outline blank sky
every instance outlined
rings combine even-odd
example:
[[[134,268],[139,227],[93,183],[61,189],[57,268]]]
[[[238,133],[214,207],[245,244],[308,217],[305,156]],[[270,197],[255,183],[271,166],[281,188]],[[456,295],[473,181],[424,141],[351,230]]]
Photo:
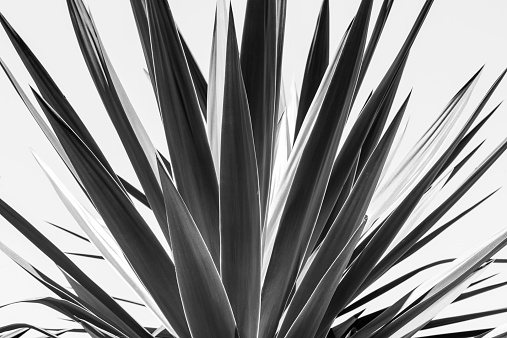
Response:
[[[507,65],[507,3],[503,0],[446,0],[436,1],[411,52],[394,107],[399,107],[401,101],[413,87],[413,93],[407,112],[410,116],[407,139],[401,152],[406,152],[460,87],[485,63],[484,71],[465,112],[471,112],[494,80]],[[78,228],[62,205],[30,153],[30,148],[40,156],[84,202],[83,196],[20,100],[3,73],[0,77],[0,193],[3,198],[66,251],[95,252],[90,248],[47,225],[47,220],[74,230]],[[119,143],[89,76],[76,41],[64,1],[17,0],[0,2],[0,10],[40,59],[104,149],[106,156],[113,158],[113,167],[122,175],[132,179],[133,173],[124,154],[119,151]],[[128,0],[87,0],[106,48],[135,107],[158,146],[165,151],[163,132],[157,124],[158,115],[154,97],[143,71],[145,66]],[[504,187],[490,200],[449,231],[418,259],[447,258],[455,256],[507,225],[504,214],[507,200],[507,192]],[[293,78],[299,90],[308,51],[320,5],[319,1],[288,0],[283,76],[287,88]],[[379,81],[400,47],[424,1],[395,1],[393,9],[358,100],[362,102]],[[170,0],[176,21],[187,40],[203,72],[207,76],[215,4],[212,0]],[[50,295],[45,289],[0,253],[0,265],[3,277],[0,282],[0,304],[31,297]],[[59,281],[64,281],[57,269],[5,221],[0,219],[0,240]],[[465,169],[469,173],[506,136],[507,108],[502,106],[479,134],[473,146],[486,139],[484,145]],[[454,215],[497,188],[507,184],[507,154],[493,166],[491,170],[449,214]],[[24,321],[45,326],[65,323],[51,320],[61,316],[40,306],[30,305],[15,305],[9,310],[0,308],[0,326],[15,321]],[[331,48],[333,52],[360,1],[331,1]],[[32,83],[5,34],[0,32],[0,57],[7,63],[27,91]],[[115,296],[130,297],[127,289],[119,284],[119,279],[107,277],[104,263],[91,262],[85,270],[98,278]],[[241,31],[246,0],[232,0],[238,36]],[[503,82],[481,116],[507,97],[507,85]],[[129,308],[154,325],[154,321],[133,306]],[[499,292],[480,304],[492,302]],[[373,11],[377,13],[381,1],[377,1]],[[86,259],[76,258],[76,263],[87,263]],[[502,274],[497,280],[507,277],[504,266]]]

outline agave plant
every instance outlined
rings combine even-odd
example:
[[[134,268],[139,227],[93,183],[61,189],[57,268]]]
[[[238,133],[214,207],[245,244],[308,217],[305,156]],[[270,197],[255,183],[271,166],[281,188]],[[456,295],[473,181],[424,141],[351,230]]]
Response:
[[[462,123],[460,118],[479,76],[481,69],[453,96],[440,115],[404,158],[395,159],[403,138],[404,114],[409,108],[410,93],[399,107],[394,105],[409,52],[434,1],[426,1],[398,53],[378,85],[363,103],[358,95],[394,1],[384,0],[376,17],[371,19],[373,0],[362,0],[333,57],[329,57],[329,0],[323,0],[300,91],[285,95],[281,69],[287,1],[248,1],[240,51],[233,12],[227,0],[217,2],[208,82],[203,75],[175,22],[168,1],[130,0],[146,62],[148,82],[155,94],[169,152],[159,151],[143,126],[107,54],[90,13],[81,0],[66,1],[79,46],[97,90],[139,180],[134,183],[118,175],[63,92],[3,15],[0,22],[36,85],[32,91],[36,106],[2,60],[0,64],[28,109],[91,204],[76,198],[39,156],[35,156],[54,189],[86,237],[65,227],[66,231],[93,244],[101,255],[87,257],[105,259],[133,290],[133,298],[159,320],[159,327],[147,327],[137,320],[26,219],[0,198],[0,214],[45,254],[62,270],[72,290],[55,281],[0,242],[0,249],[57,296],[25,301],[48,306],[80,325],[80,329],[52,330],[27,324],[12,324],[1,328],[2,337],[20,337],[32,329],[50,337],[82,331],[93,337],[239,337],[243,338],[336,337],[410,337],[425,330],[506,312],[506,307],[433,320],[444,307],[498,288],[506,283],[483,286],[490,276],[478,279],[488,266],[506,261],[492,257],[507,244],[507,230],[503,230],[458,258],[446,257],[406,271],[380,286],[376,282],[494,194],[477,197],[476,202],[445,223],[438,223],[507,149],[505,140],[465,179],[456,174],[478,149],[469,147],[475,136],[498,106],[477,121],[506,72],[501,73],[477,106]],[[444,332],[446,337],[501,337],[507,330],[488,326],[469,331]],[[439,265],[441,269],[412,289],[404,287],[407,281]],[[370,302],[384,299],[379,311],[365,312]],[[382,296],[393,290],[398,294],[386,301]],[[441,200],[435,208],[431,203],[440,195]],[[371,35],[367,38],[370,21],[374,23]]]

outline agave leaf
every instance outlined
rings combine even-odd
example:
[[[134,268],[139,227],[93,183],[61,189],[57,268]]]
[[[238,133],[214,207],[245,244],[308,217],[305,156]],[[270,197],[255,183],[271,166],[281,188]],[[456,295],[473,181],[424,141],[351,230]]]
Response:
[[[100,329],[94,326],[83,321],[79,323],[87,333],[93,338],[107,338],[112,336],[107,335],[101,331],[100,330]]]
[[[372,337],[373,333],[393,319],[399,312],[405,304],[412,293],[409,293],[404,296],[398,300],[391,306],[384,310],[377,316],[353,335],[356,338],[367,338]]]
[[[130,0],[132,10],[135,20],[137,29],[145,59],[148,69],[148,75],[152,84],[155,90],[155,83],[153,78],[154,74],[153,65],[153,59],[151,51],[151,46],[148,20],[146,10],[146,0]]]
[[[89,239],[74,232],[57,225],[53,223],[50,222],[46,222],[49,224],[57,228],[80,239],[87,242],[90,242]]]
[[[81,320],[86,321],[104,330],[114,334],[120,333],[111,325],[101,319],[86,309],[76,304],[70,302],[66,300],[57,299],[50,297],[46,297],[42,298],[34,299],[22,301],[24,303],[31,303],[44,305],[53,309],[72,319],[78,318]]]
[[[374,27],[364,55],[362,64],[360,72],[358,78],[358,82],[354,96],[354,102],[359,89],[360,89],[374,53],[376,49],[378,43],[382,34],[383,29],[387,20],[393,4],[395,0],[384,0],[381,7]]]
[[[280,107],[285,106],[285,110],[283,110],[279,119],[277,127],[277,132],[274,153],[274,158],[272,178],[270,189],[269,200],[268,206],[272,205],[286,170],[287,162],[292,150],[292,146],[294,141],[294,135],[295,119],[297,114],[298,100],[296,85],[293,80],[290,90],[289,97],[283,106],[281,101],[285,101],[285,96],[283,91],[281,92],[280,103]],[[264,235],[263,238],[263,242],[268,237]],[[282,91],[284,88],[282,80]]]
[[[438,295],[441,297],[436,297],[426,304],[422,302],[404,312],[392,321],[379,330],[376,334],[370,337],[383,337],[388,331],[387,335],[391,337],[412,337],[417,332],[438,313],[455,299],[471,282],[484,269],[480,269],[479,271],[474,273],[463,281],[453,287],[449,287],[443,295]],[[401,321],[401,318],[405,319],[405,323],[400,325],[399,330],[395,332],[391,328],[397,321]],[[419,311],[415,311],[418,305],[421,305]],[[416,314],[409,313],[412,311],[418,313]],[[421,304],[427,305],[423,307]]]
[[[372,269],[376,270],[380,268],[375,267],[375,260],[371,257],[379,257],[388,245],[406,219],[405,215],[401,219],[397,218],[415,206],[408,206],[417,200],[412,197],[404,201],[386,221],[360,254],[352,265],[336,293],[332,310],[328,309],[328,312],[335,311],[339,312],[341,307],[351,298],[349,291],[357,295],[359,290],[363,290],[375,280],[379,275],[375,278],[370,277]],[[477,179],[480,174],[486,167],[490,166],[507,147],[507,139],[483,164],[476,172],[473,176]],[[435,175],[439,168],[445,160],[445,156],[443,156],[421,182],[419,187],[428,186],[423,182],[426,180],[432,180],[431,176]],[[448,155],[452,152],[452,148],[449,148],[444,155]],[[466,131],[466,127],[461,131],[461,135]],[[357,287],[358,283],[362,283],[361,287]],[[368,283],[362,282],[368,278]],[[354,276],[354,281],[351,280],[351,276]]]
[[[280,6],[285,0],[270,1],[264,0],[260,1],[248,0],[246,10],[241,47],[241,66],[249,104],[259,175],[259,179],[262,220],[265,217],[272,169],[272,161],[276,113],[276,108],[278,101],[279,80],[281,73],[281,64],[278,65],[281,49],[279,42],[284,26],[283,20],[281,20],[284,6]]]
[[[341,315],[349,312],[354,310],[370,301],[378,298],[382,295],[391,290],[412,277],[419,273],[436,266],[454,261],[454,259],[446,259],[444,260],[436,261],[411,271],[401,276],[359,299],[355,301],[344,309],[340,314]]]
[[[373,152],[382,134],[397,91],[405,65],[403,67],[400,71],[399,75],[395,78],[392,89],[390,90],[380,106],[379,112],[377,113],[361,148],[357,172],[360,173],[363,169],[367,161]],[[371,97],[366,101],[368,102],[372,99]],[[361,69],[363,69],[364,61]],[[357,180],[357,176],[354,180]]]
[[[236,320],[240,337],[251,338],[257,337],[260,306],[261,272],[261,222],[258,175],[248,103],[242,77],[232,7],[229,12],[224,97],[224,101],[221,134],[222,132],[220,183],[220,233],[221,237],[220,270],[222,281],[229,297]]]
[[[310,108],[306,118],[300,130],[299,136],[295,141],[294,145],[286,165],[284,173],[281,175],[281,179],[275,190],[275,194],[272,199],[267,212],[265,226],[263,233],[263,268],[262,272],[263,280],[265,275],[269,260],[271,256],[274,243],[279,226],[281,216],[287,200],[301,156],[307,143],[325,97],[329,89],[335,73],[337,64],[341,58],[344,43],[350,31],[350,26],[349,26],[335,54],[333,62],[328,68]],[[335,86],[338,84],[335,80]]]
[[[353,189],[342,210],[331,227],[329,232],[316,252],[316,256],[314,259],[288,307],[284,322],[289,321],[298,313],[320,281],[337,256],[348,245],[358,228],[362,229],[365,221],[364,216],[374,191],[384,163],[395,135],[407,106],[409,97],[408,96],[400,109],[369,161]],[[340,277],[348,264],[348,259],[342,263],[344,264],[340,271]],[[351,254],[356,245],[350,248]],[[279,332],[283,332],[281,328]]]
[[[159,161],[159,170],[161,177],[173,253],[179,290],[186,318],[192,337],[213,337],[234,338],[236,329],[236,324],[226,291],[208,249],[183,200]]]
[[[478,330],[456,331],[440,334],[436,334],[424,336],[418,336],[421,338],[467,338],[472,337],[477,338],[484,337],[486,333],[490,332],[493,329],[482,329]]]
[[[106,53],[91,17],[81,0],[68,0],[67,3],[74,30],[90,73],[104,105],[122,142],[153,211],[165,237],[169,241],[167,227],[165,221],[165,212],[162,193],[158,178],[156,162],[156,150],[138,117],[125,92]]]
[[[59,118],[42,98],[39,102],[49,118],[53,120],[53,124],[59,127],[60,133],[68,146],[68,154],[83,182],[84,187],[93,201],[95,206],[139,278],[160,308],[165,317],[169,320],[178,334],[184,337],[188,336],[188,329],[185,323],[182,305],[178,300],[178,291],[174,266],[167,253],[125,193],[116,183],[94,155],[64,121]],[[160,274],[160,270],[166,273]],[[164,284],[164,288],[159,287]]]
[[[80,185],[81,183],[78,176],[60,142],[53,131],[43,119],[38,111],[31,102],[26,94],[14,77],[9,69],[5,64],[1,58],[0,60],[0,64],[14,87],[33,117],[52,145],[64,162]],[[148,204],[146,197],[128,182],[124,179],[118,176],[120,183],[125,186],[127,191],[146,205]]]
[[[40,332],[44,334],[48,337],[55,338],[57,338],[57,336],[39,327],[24,323],[17,323],[15,324],[11,324],[0,327],[0,333],[13,330],[19,329],[21,330],[16,333],[20,335],[12,335],[12,337],[9,333],[8,335],[2,336],[2,338],[19,337],[25,333],[30,329]],[[23,330],[26,329],[26,331],[20,331]]]
[[[41,115],[32,103],[7,66],[0,57],[0,64],[2,68],[8,77],[13,86],[25,105],[34,119],[57,152],[74,176],[77,177],[77,175],[61,144],[58,139],[54,133],[44,120],[42,119]]]
[[[113,312],[84,287],[63,271],[63,273],[70,285],[79,297],[79,299],[85,306],[87,310],[88,310],[98,317],[117,329],[119,331],[128,332],[125,327],[118,318],[114,312]],[[110,332],[112,331],[108,330]]]
[[[11,259],[28,273],[38,281],[52,291],[61,298],[78,304],[80,303],[78,299],[71,293],[64,288],[49,277],[34,267],[17,254],[4,244],[0,241],[0,250],[3,252]]]
[[[317,238],[318,229],[322,227],[321,223],[324,218],[323,216],[324,214],[322,208],[317,221],[312,237],[310,241],[309,250],[312,247],[312,243],[316,243],[313,247],[315,248],[322,243],[328,232],[330,228],[336,219],[339,213],[350,194],[354,185],[354,181],[357,175],[358,176],[357,168],[358,168],[360,154],[357,155],[346,180],[335,204],[327,221],[321,231],[317,241],[315,242],[315,238]],[[305,254],[308,256],[310,250]],[[304,261],[306,262],[306,258]]]
[[[394,96],[396,90],[402,75],[406,60],[405,58],[395,73],[387,74],[382,83],[373,94],[364,107],[339,152],[333,166],[326,191],[314,230],[312,234],[312,240],[315,242],[310,242],[310,247],[312,247],[320,236],[325,225],[329,220],[329,218],[338,200],[357,158],[361,151],[362,146],[367,137],[373,122],[376,118],[385,119],[378,114],[382,113],[388,115],[390,106],[383,104],[389,96]],[[341,210],[337,208],[337,213]],[[362,171],[362,168],[357,169]]]
[[[397,264],[409,257],[440,234],[467,214],[481,204],[499,190],[498,189],[493,192],[484,198],[449,221],[423,238],[418,241],[414,244],[397,260]],[[413,230],[417,232],[417,228]]]
[[[317,331],[321,320],[325,313],[327,307],[337,286],[338,285],[355,246],[359,239],[365,223],[364,220],[352,236],[341,252],[340,252],[319,282],[297,316],[294,320],[284,337],[288,338],[305,337],[313,337]],[[291,323],[292,319],[290,315],[292,309],[298,310],[299,300],[297,291],[303,289],[304,283],[296,292],[296,293],[288,307],[287,313],[279,330],[280,337],[285,333],[286,328],[285,323]]]
[[[220,156],[221,149],[222,123],[222,119],[224,104],[224,97],[226,69],[226,58],[228,38],[228,27],[230,0],[218,0],[217,3],[213,36],[213,43],[210,70],[210,88],[207,98],[207,133],[209,143],[213,157],[217,177],[220,178],[220,165],[221,161]]]
[[[75,265],[72,261],[51,242],[45,237],[25,219],[0,198],[0,214],[22,233],[28,239],[34,244],[62,269],[77,280],[99,299],[103,303],[117,314],[121,319],[130,329],[134,337],[149,337],[149,334],[122,308],[104,291]]]
[[[40,91],[45,100],[76,133],[90,149],[113,177],[117,180],[111,167],[93,138],[79,117],[63,94],[42,65],[25,43],[7,21],[1,13],[0,16],[0,21],[13,45]],[[51,124],[58,138],[61,139],[56,127]]]
[[[467,134],[460,142],[451,156],[443,167],[439,174],[440,175],[448,168],[459,155],[480,129],[487,121],[498,108],[499,108],[500,104],[499,104],[485,117],[469,132]]]
[[[102,255],[120,276],[143,301],[161,322],[169,329],[170,324],[162,313],[150,294],[147,291],[131,267],[117,243],[106,230],[102,226],[96,218],[94,217],[77,201],[63,184],[41,159],[35,156],[37,161],[45,173],[60,198],[73,217]]]
[[[0,336],[3,338],[18,338],[22,336],[31,329],[28,327],[20,327],[20,328],[8,334]],[[17,325],[23,325],[21,324],[14,324]],[[6,330],[9,331],[11,330]],[[0,330],[2,330],[1,328]]]
[[[208,85],[189,47],[181,33],[182,32],[178,30],[180,39],[185,55],[188,65],[192,79],[193,80],[197,96],[200,105],[201,111],[205,119],[207,118],[207,97]]]
[[[439,118],[441,122],[435,123],[433,131],[431,127],[427,135],[416,144],[396,170],[391,173],[390,177],[383,181],[375,195],[371,208],[369,211],[373,219],[377,219],[382,215],[386,215],[393,211],[399,204],[409,193],[414,186],[420,181],[430,166],[434,164],[439,149],[467,102],[482,70],[482,67],[458,92],[450,101]]]
[[[70,252],[65,252],[65,254],[73,256],[88,258],[102,260],[104,260],[104,257],[100,255],[86,254],[82,253]]]
[[[414,244],[419,239],[454,205],[477,181],[484,173],[499,157],[507,148],[507,139],[468,177],[462,185],[438,207],[429,215],[394,247],[387,254],[372,270],[365,281],[360,290],[362,290],[376,280],[404,254],[408,251],[408,248]]]
[[[140,191],[135,187],[131,184],[121,177],[120,176],[118,177],[121,183],[129,194],[148,208],[152,208],[151,207],[145,194]]]
[[[484,140],[480,143],[471,151],[457,164],[453,167],[451,172],[445,183],[446,184],[454,177],[475,153],[483,144],[486,141]]]
[[[331,338],[340,338],[345,335],[346,332],[350,330],[357,320],[361,315],[363,311],[360,312],[350,317],[340,324],[336,326],[335,326],[330,330],[329,334],[332,334]]]
[[[329,0],[323,0],[309,52],[307,59],[302,85],[298,110],[295,128],[294,139],[296,138],[310,106],[312,102],[327,68],[329,63]]]
[[[433,320],[428,323],[423,329],[429,329],[438,327],[462,322],[467,321],[474,319],[481,318],[493,315],[505,313],[507,312],[507,307],[498,309],[487,311],[472,313],[464,315],[449,317]]]
[[[208,142],[203,118],[185,57],[168,2],[162,1],[148,1],[147,3],[156,85],[158,103],[163,122],[172,163],[175,181],[179,191],[208,247],[215,263],[218,267],[220,245],[218,205],[218,185],[212,157]]]
[[[466,292],[460,295],[454,302],[456,302],[464,300],[484,293],[504,286],[507,285],[507,282],[500,282],[502,283],[498,283],[472,291]]]
[[[488,330],[490,331],[485,334],[482,334],[479,336],[476,337],[487,338],[500,338],[505,337],[505,336],[507,333],[507,325],[503,325],[501,326],[496,328],[492,330]]]
[[[331,171],[334,159],[350,104],[351,95],[355,84],[366,37],[368,22],[372,5],[371,1],[364,0],[361,4],[357,15],[343,48],[343,52],[337,67],[332,85],[333,91],[327,93],[307,144],[303,152],[281,217],[280,224],[275,240],[271,257],[268,264],[262,292],[260,335],[269,337],[275,334],[276,324],[282,313],[283,307],[289,293],[306,250],[324,195]]]
[[[507,244],[507,230],[503,229],[475,249],[465,254],[456,260],[449,269],[422,284],[418,289],[419,294],[424,294],[424,298],[386,326],[379,331],[378,335],[381,336],[395,334],[400,337],[411,332],[415,329],[425,325],[441,308],[456,299],[464,290],[463,286],[467,286],[472,282],[470,277],[475,275],[478,268],[487,260],[501,249]],[[483,267],[477,271],[483,270]],[[429,288],[429,292],[425,291]]]

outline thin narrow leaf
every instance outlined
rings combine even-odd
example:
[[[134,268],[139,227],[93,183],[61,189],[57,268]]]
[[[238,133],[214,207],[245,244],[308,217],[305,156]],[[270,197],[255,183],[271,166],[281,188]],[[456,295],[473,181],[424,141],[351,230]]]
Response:
[[[17,323],[15,324],[11,324],[0,327],[0,333],[4,332],[18,329],[23,328],[31,329],[42,333],[48,336],[49,337],[56,338],[58,337],[49,332],[43,329],[29,324],[21,323]]]
[[[494,315],[498,314],[507,313],[507,308],[502,308],[494,310],[472,313],[464,315],[449,317],[433,320],[426,325],[423,329],[429,329],[462,322]]]
[[[0,198],[0,214],[28,239],[33,243],[62,269],[71,275],[97,297],[103,303],[117,314],[126,325],[132,330],[131,334],[135,337],[141,337],[148,338],[149,334],[122,308],[104,291],[84,273],[62,252],[25,219]]]
[[[73,256],[83,257],[88,258],[100,260],[104,260],[104,257],[100,255],[96,255],[80,253],[70,252],[65,252],[65,254]]]
[[[409,250],[405,252],[397,262],[397,264],[409,257],[431,241],[444,231],[463,217],[471,211],[477,207],[498,191],[496,190],[478,202],[455,217],[429,234],[412,245]]]
[[[431,320],[441,307],[448,304],[458,297],[465,288],[472,282],[471,279],[478,271],[483,270],[484,266],[481,267],[487,260],[504,247],[507,243],[507,230],[503,229],[482,244],[476,249],[472,250],[456,260],[449,269],[420,285],[421,293],[425,294],[424,299],[409,309],[382,329],[378,334],[379,337],[386,335],[389,336],[395,333],[401,336],[410,332]],[[427,293],[425,290],[431,287]]]
[[[398,286],[402,283],[421,272],[436,266],[454,261],[454,259],[446,259],[430,263],[417,269],[411,271],[401,276],[379,288],[365,296],[354,302],[344,309],[340,314],[341,315],[349,312],[354,310],[363,305],[373,300],[378,298],[387,292]]]
[[[89,242],[90,242],[89,239],[74,232],[57,225],[53,223],[49,222],[46,222],[49,224],[59,229],[76,237],[84,241]]]
[[[218,178],[220,178],[220,166],[221,162],[220,155],[221,152],[222,120],[224,104],[224,98],[227,44],[228,36],[228,21],[229,17],[228,12],[230,5],[230,0],[218,0],[216,8],[215,21],[213,35],[213,42],[210,69],[210,89],[207,96],[207,120],[206,128],[216,173]]]
[[[403,255],[407,252],[410,247],[419,239],[455,204],[478,180],[499,157],[507,148],[507,138],[467,179],[461,186],[438,207],[410,232],[372,269],[360,290],[362,290],[376,280]],[[391,224],[389,220],[387,224]],[[385,225],[386,229],[389,226]]]
[[[323,0],[311,45],[307,59],[302,85],[298,110],[295,128],[294,140],[298,134],[304,119],[312,102],[329,63],[329,0]]]
[[[361,88],[363,81],[378,43],[382,34],[383,29],[387,20],[393,4],[395,0],[384,0],[381,7],[367,47],[364,55],[359,76],[358,77],[358,84],[356,88],[358,89]],[[354,93],[354,100],[357,95],[358,90]]]
[[[490,291],[504,286],[507,285],[507,282],[503,282],[495,284],[472,291],[466,292],[460,295],[454,302],[456,302],[464,300]]]

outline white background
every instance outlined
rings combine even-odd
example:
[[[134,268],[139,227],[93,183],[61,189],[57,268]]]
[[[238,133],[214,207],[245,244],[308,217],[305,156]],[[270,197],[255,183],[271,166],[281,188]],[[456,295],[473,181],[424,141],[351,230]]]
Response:
[[[406,139],[400,152],[406,152],[460,87],[485,63],[485,68],[465,113],[470,113],[494,80],[507,65],[507,3],[502,0],[446,0],[436,1],[413,47],[394,106],[395,110],[410,89],[414,89],[407,113],[411,116]],[[62,205],[30,153],[31,147],[84,202],[83,196],[4,75],[0,73],[0,196],[65,251],[96,253],[92,248],[46,224],[49,221],[77,231],[77,227]],[[73,32],[65,1],[0,0],[0,10],[43,63],[93,134],[118,173],[132,180],[134,176],[88,74]],[[153,94],[143,71],[145,66],[129,2],[116,0],[88,0],[89,5],[108,53],[136,109],[159,148],[166,149]],[[503,188],[490,200],[449,230],[409,265],[402,266],[397,270],[402,272],[439,258],[455,257],[507,225],[505,214],[507,192]],[[320,5],[318,1],[290,0],[288,4],[283,76],[287,85],[293,77],[300,88],[307,55]],[[424,1],[412,1],[396,1],[358,100],[362,104],[366,95],[374,88],[396,54]],[[170,0],[173,14],[204,74],[208,74],[208,66],[215,4],[212,0]],[[49,292],[2,254],[0,254],[0,304],[33,297],[48,296]],[[0,239],[44,272],[66,285],[58,269],[8,223],[0,219]],[[15,305],[0,309],[0,325],[16,322],[26,322],[47,327],[64,327],[68,323],[58,320],[61,315],[38,305]],[[469,172],[506,136],[507,108],[501,107],[481,131],[468,149],[485,139],[485,144],[464,170]],[[454,215],[495,189],[507,184],[507,154],[495,164],[490,171],[449,214]],[[103,262],[92,262],[83,258],[74,258],[76,262],[101,283],[114,296],[135,299]],[[331,48],[332,54],[360,1],[331,1]],[[32,83],[5,34],[0,32],[0,55],[27,91]],[[504,289],[446,311],[453,313],[505,306]],[[241,36],[245,5],[245,0],[233,0],[238,36]],[[481,116],[507,97],[507,85],[503,82]],[[156,321],[136,306],[126,305],[145,324],[156,325]],[[506,280],[507,265],[491,268],[488,273],[500,272],[492,281]],[[496,316],[485,322],[505,323],[507,317]],[[381,1],[377,1],[373,13],[377,13]],[[498,257],[507,257],[506,249]]]

